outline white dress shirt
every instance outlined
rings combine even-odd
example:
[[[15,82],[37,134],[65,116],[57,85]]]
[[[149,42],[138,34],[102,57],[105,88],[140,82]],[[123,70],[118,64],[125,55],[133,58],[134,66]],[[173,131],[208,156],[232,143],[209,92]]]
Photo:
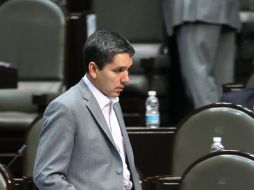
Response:
[[[130,180],[130,173],[127,166],[126,161],[125,152],[123,144],[123,140],[120,128],[115,112],[113,108],[113,105],[119,101],[119,97],[108,97],[106,96],[93,85],[89,80],[86,75],[83,78],[85,82],[95,97],[101,109],[110,131],[112,135],[114,141],[122,160],[123,166],[123,174],[124,182],[123,186],[124,186],[123,190],[130,190],[132,187],[132,183]]]

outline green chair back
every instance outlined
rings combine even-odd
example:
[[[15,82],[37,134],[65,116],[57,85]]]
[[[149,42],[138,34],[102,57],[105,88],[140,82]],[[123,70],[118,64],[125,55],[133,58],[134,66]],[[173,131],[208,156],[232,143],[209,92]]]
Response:
[[[191,113],[179,123],[175,136],[173,150],[173,154],[172,172],[174,176],[181,176],[188,166],[197,159],[206,154],[210,152],[210,147],[212,143],[214,137],[222,137],[222,143],[226,149],[239,150],[254,153],[254,114],[249,110],[237,105],[222,103],[218,103],[205,106],[198,109]]]
[[[204,156],[195,162],[187,169],[182,178],[180,185],[180,190],[252,190],[254,186],[254,159],[253,155],[241,152],[233,151],[227,151],[223,152],[219,152]]]

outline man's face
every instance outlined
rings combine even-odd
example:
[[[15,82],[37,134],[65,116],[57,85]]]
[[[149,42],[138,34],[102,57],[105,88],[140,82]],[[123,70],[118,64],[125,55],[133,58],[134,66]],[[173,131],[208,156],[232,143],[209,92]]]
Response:
[[[123,53],[115,55],[112,62],[108,64],[106,64],[102,70],[99,70],[97,66],[96,67],[95,72],[93,76],[94,80],[94,84],[101,92],[107,96],[111,97],[115,97],[119,96],[122,91],[123,91],[125,84],[129,81],[128,70],[131,66],[133,64],[132,59],[132,57],[127,53]]]

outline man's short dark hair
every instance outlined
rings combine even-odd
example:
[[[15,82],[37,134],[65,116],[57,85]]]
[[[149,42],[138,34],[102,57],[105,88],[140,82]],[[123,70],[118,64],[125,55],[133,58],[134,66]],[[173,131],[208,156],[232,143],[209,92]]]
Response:
[[[86,73],[88,70],[88,64],[91,62],[95,62],[99,69],[103,69],[104,65],[113,61],[113,57],[117,54],[123,53],[127,53],[131,56],[133,56],[135,52],[135,51],[131,44],[130,43],[126,38],[119,34],[114,32],[102,30],[98,30],[92,34],[87,40],[84,46],[83,54],[84,58],[84,65]]]

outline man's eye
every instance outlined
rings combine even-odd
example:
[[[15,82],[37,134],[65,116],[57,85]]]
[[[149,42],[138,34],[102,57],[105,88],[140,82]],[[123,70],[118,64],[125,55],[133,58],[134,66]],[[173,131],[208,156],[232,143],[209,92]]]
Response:
[[[124,69],[122,68],[117,69],[113,70],[114,72],[119,73],[124,71]]]

